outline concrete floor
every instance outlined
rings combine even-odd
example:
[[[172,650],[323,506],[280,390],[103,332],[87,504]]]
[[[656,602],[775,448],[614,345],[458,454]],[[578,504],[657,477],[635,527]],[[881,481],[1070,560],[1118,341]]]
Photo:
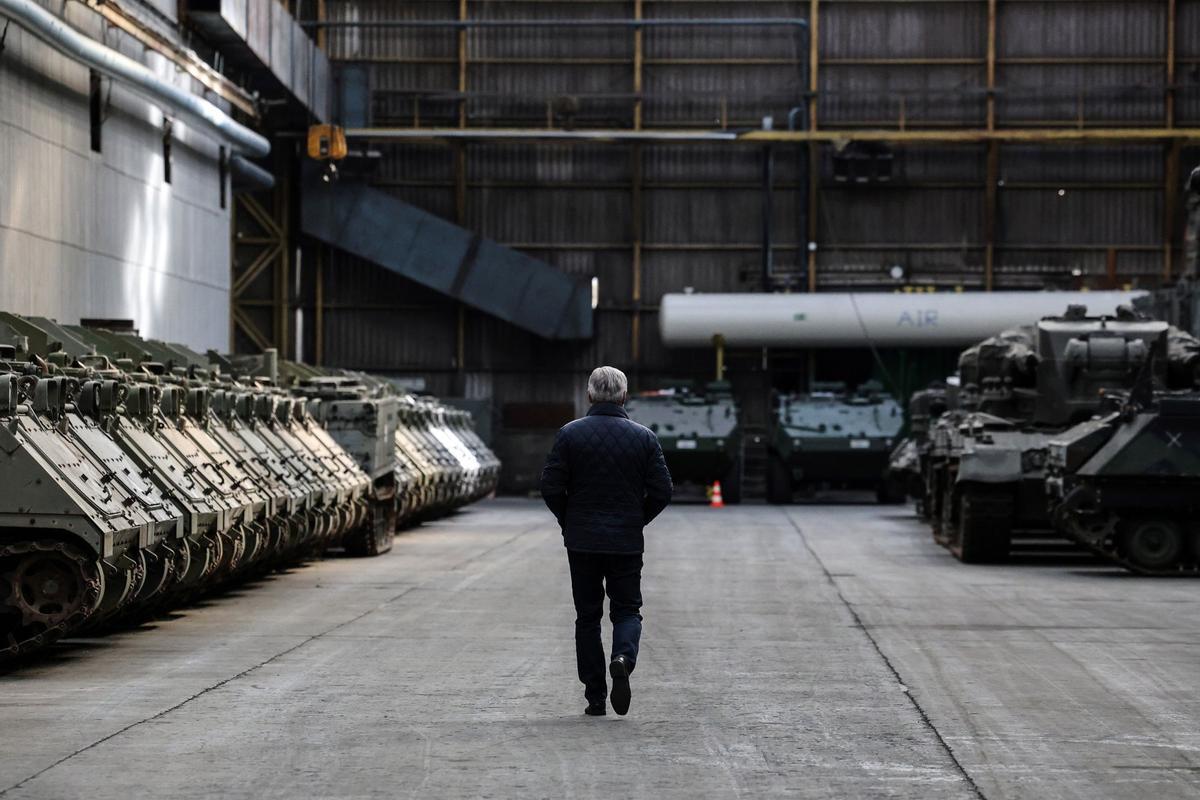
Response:
[[[1077,560],[970,569],[953,562],[906,510],[860,505],[726,508],[674,507],[648,531],[644,644],[629,717],[586,718],[574,668],[568,576],[557,530],[539,503],[502,499],[406,534],[391,554],[374,560],[333,559],[291,571],[141,629],[97,640],[65,643],[41,661],[0,677],[0,796],[7,798],[116,797],[545,797],[696,798],[701,797],[1200,798],[1200,586],[1188,581],[1143,579]]]

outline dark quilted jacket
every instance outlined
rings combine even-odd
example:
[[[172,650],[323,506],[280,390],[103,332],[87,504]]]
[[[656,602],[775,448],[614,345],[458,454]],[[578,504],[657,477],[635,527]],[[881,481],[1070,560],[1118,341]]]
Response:
[[[644,548],[643,527],[656,517],[671,501],[672,483],[657,436],[645,427],[630,420],[622,407],[614,403],[595,403],[584,418],[568,423],[559,431],[541,476],[541,491],[547,505],[558,520],[568,549],[584,552],[607,553],[641,553]]]

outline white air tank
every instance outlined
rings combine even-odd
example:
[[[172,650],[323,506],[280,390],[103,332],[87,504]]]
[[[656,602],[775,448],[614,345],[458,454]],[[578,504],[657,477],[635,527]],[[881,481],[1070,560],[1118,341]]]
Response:
[[[1092,315],[1114,315],[1118,306],[1129,305],[1147,292],[1102,291],[1088,292],[1017,292],[913,293],[695,294],[668,294],[663,297],[659,320],[662,339],[668,347],[709,347],[718,333],[729,347],[858,347],[873,343],[879,346],[964,346],[1014,326],[1034,323],[1044,317],[1061,315],[1069,305],[1084,305]]]

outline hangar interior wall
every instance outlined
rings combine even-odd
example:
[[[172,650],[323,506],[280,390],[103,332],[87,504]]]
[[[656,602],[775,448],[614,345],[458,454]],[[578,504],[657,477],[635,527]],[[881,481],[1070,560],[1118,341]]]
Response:
[[[90,70],[62,56],[15,25],[11,25],[0,60],[0,268],[0,309],[42,315],[73,323],[85,317],[132,320],[143,335],[186,343],[194,347],[228,349],[230,213],[222,207],[218,145],[178,123],[173,128],[171,183],[165,183],[161,112],[104,77],[100,85],[103,107],[100,153],[91,150]],[[160,76],[181,84],[188,80],[156,54],[149,53],[118,30],[102,28],[101,18],[81,3],[45,4],[50,11],[64,13],[69,23],[146,64]],[[160,2],[153,7],[143,4],[148,19],[174,20],[175,3]]]
[[[764,148],[710,144],[371,144],[381,156],[371,182],[396,196],[599,284],[595,340],[585,345],[544,342],[362,262],[308,244],[297,256],[292,307],[297,356],[421,379],[438,394],[495,398],[502,436],[583,408],[582,377],[597,362],[620,365],[642,386],[711,375],[711,353],[666,350],[657,337],[657,305],[663,292],[795,290],[1153,286],[1178,272],[1182,239],[1180,189],[1199,152],[1171,144],[1110,137],[1081,147],[957,142],[887,147],[887,177],[857,181],[838,146],[776,145],[770,194],[763,193]],[[333,61],[369,70],[371,124],[393,126],[741,129],[786,124],[791,111],[823,128],[916,130],[1165,128],[1200,125],[1200,2],[1196,0],[960,0],[889,2],[742,0],[421,0],[328,0],[305,10],[340,21],[518,19],[564,19],[563,26],[523,29],[340,28],[318,37]],[[130,318],[148,335],[224,349],[229,338],[229,211],[221,206],[216,145],[177,126],[171,184],[165,183],[159,112],[104,80],[103,150],[90,150],[88,73],[13,26],[0,60],[0,236],[0,306],[72,321],[84,316]],[[863,379],[877,368],[867,353],[809,357],[804,351],[730,353],[732,376],[747,397],[817,378]],[[818,36],[790,26],[592,28],[569,24],[582,18],[810,18]],[[78,4],[66,4],[67,20],[168,75],[175,73]],[[769,195],[772,266],[764,277],[761,252],[765,198]],[[175,4],[155,0],[151,17],[174,21]],[[897,264],[907,273],[900,283],[887,276]]]
[[[382,126],[707,129],[759,127],[767,115],[782,129],[792,108],[813,110],[819,128],[917,130],[1163,128],[1200,125],[1200,3],[1195,0],[951,0],[940,2],[633,0],[486,2],[478,0],[327,0],[327,18],[341,21],[519,19],[802,17],[817,12],[816,73],[810,86],[808,33],[789,27],[603,29],[579,26],[469,29],[336,28],[326,34],[334,64],[363,66],[369,75],[371,124]],[[615,363],[644,387],[674,377],[705,379],[712,373],[711,353],[666,350],[657,338],[657,303],[667,291],[761,291],[764,152],[759,147],[698,144],[372,143],[381,155],[372,183],[410,202],[580,275],[600,278],[595,340],[589,346],[548,345],[338,253],[324,253],[322,326],[307,326],[306,353],[319,348],[326,362],[421,377],[437,393],[494,396],[499,410],[539,404],[582,410],[582,376],[597,363]],[[789,290],[1010,288],[1154,286],[1178,270],[1182,240],[1181,186],[1200,152],[1163,143],[1118,139],[1079,146],[943,142],[892,147],[889,180],[848,181],[835,146],[776,145],[771,206],[773,263],[768,285]],[[879,370],[869,353],[780,352],[730,353],[731,376],[747,398],[766,394],[766,386],[801,387],[810,377],[860,380]],[[928,354],[930,373],[952,363],[952,353]],[[926,356],[883,353],[897,366]],[[902,282],[887,276],[895,264],[907,272]]]

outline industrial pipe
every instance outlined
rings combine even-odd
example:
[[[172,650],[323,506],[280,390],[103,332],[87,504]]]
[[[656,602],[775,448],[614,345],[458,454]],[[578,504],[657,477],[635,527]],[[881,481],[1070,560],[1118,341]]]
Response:
[[[447,29],[502,28],[625,28],[716,27],[792,27],[803,28],[807,26],[807,20],[800,18],[771,17],[767,18],[699,18],[611,19],[421,19],[355,20],[303,20],[298,23],[305,28],[364,28]]]
[[[347,138],[444,142],[460,140],[495,141],[584,141],[600,143],[690,143],[723,142],[750,144],[881,142],[899,145],[942,143],[959,144],[997,142],[1005,143],[1076,144],[1082,141],[1146,141],[1200,141],[1200,128],[1144,128],[1048,129],[1019,128],[988,130],[960,129],[853,130],[828,128],[789,131],[781,130],[765,131],[757,129],[734,131],[704,129],[674,130],[591,129],[581,130],[519,128],[368,127],[345,129]]]
[[[235,190],[268,191],[275,187],[275,179],[273,174],[242,156],[236,153],[230,159],[229,165],[233,176]]]
[[[806,348],[884,346],[961,346],[974,343],[1013,326],[1033,324],[1043,317],[1061,315],[1069,305],[1084,305],[1092,315],[1115,315],[1118,306],[1129,305],[1148,292],[1097,291],[1093,292],[1017,292],[914,293],[718,294],[668,294],[663,297],[658,318],[663,343],[672,347],[709,347],[718,335],[727,347],[785,347]]]
[[[161,107],[166,115],[179,119],[206,132],[233,149],[254,157],[265,157],[270,151],[270,143],[266,138],[238,123],[210,102],[161,79],[145,66],[81,33],[31,0],[0,0],[0,13],[62,54],[98,72],[123,83],[145,99]]]
[[[400,128],[346,128],[344,133],[347,138],[362,138],[376,140],[485,140],[520,141],[646,142],[651,143],[684,142],[736,142],[740,134],[729,131],[643,130],[600,129],[582,130],[514,128],[493,129],[404,127]]]

